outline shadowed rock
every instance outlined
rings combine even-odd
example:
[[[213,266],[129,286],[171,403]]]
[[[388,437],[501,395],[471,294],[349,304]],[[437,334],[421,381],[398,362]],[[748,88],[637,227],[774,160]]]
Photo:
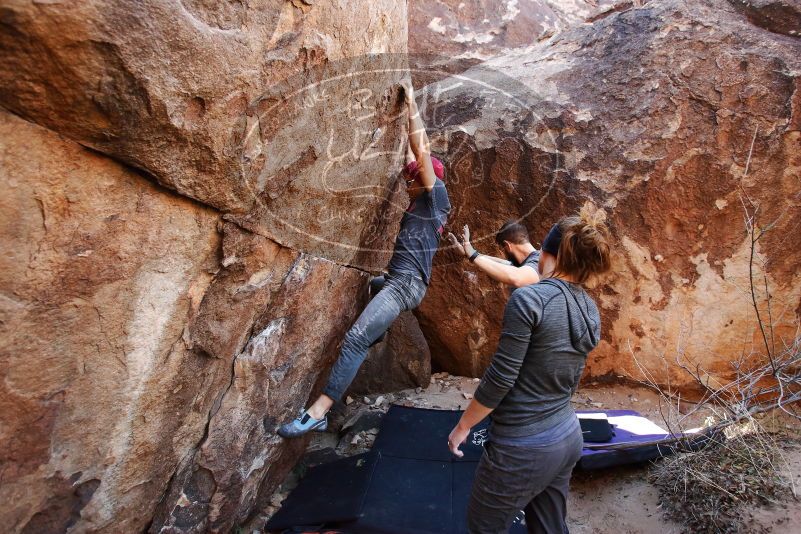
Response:
[[[428,385],[431,377],[431,357],[426,340],[421,331],[416,318],[411,312],[403,312],[389,329],[385,340],[371,348],[366,359],[359,370],[348,392],[356,396],[396,391]]]

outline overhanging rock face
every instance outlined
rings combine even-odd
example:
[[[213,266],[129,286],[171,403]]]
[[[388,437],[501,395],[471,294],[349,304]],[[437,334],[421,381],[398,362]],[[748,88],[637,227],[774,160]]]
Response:
[[[250,3],[164,0],[108,2],[97,0],[77,4],[13,3],[0,7],[1,177],[4,189],[1,237],[6,254],[2,259],[0,367],[1,523],[10,532],[75,531],[100,532],[232,530],[278,485],[306,445],[302,439],[290,444],[274,437],[275,427],[305,404],[334,360],[341,337],[365,301],[367,273],[384,266],[402,210],[397,179],[405,133],[399,82],[406,73],[406,5],[394,1],[316,2],[265,0]]]
[[[449,222],[452,230],[470,224],[478,250],[494,254],[493,235],[505,220],[522,218],[537,245],[555,221],[590,200],[607,210],[616,243],[614,271],[593,290],[602,312],[604,340],[589,358],[587,377],[642,377],[637,361],[663,382],[670,378],[686,384],[687,378],[675,367],[675,356],[699,363],[712,374],[731,374],[731,361],[760,348],[761,340],[751,304],[749,277],[750,237],[745,233],[743,200],[759,204],[759,224],[775,223],[755,247],[757,300],[766,313],[763,271],[770,291],[776,338],[794,336],[801,303],[800,259],[801,235],[794,229],[800,214],[798,191],[801,187],[801,40],[757,26],[728,1],[654,2],[563,32],[548,41],[504,53],[461,74],[427,87],[427,115],[435,146],[447,159],[454,211]],[[451,253],[440,251],[431,288],[418,313],[436,365],[455,374],[480,374],[493,354],[507,293]]]
[[[58,3],[13,4],[3,7],[2,56],[0,102],[12,112],[149,172],[164,185],[221,210],[243,212],[253,205],[267,175],[264,167],[280,161],[288,165],[296,147],[300,153],[324,134],[341,105],[352,100],[326,86],[337,105],[297,108],[292,124],[258,124],[265,117],[263,97],[273,85],[291,78],[303,78],[322,64],[370,54],[396,54],[405,52],[406,31],[405,8],[393,2],[315,3],[263,0],[254,3],[165,0],[139,2],[94,0],[80,3],[68,10]],[[270,145],[269,150],[261,144],[288,127],[301,128],[313,120],[316,136],[296,140],[298,147]],[[400,76],[382,73],[361,81],[380,98]]]

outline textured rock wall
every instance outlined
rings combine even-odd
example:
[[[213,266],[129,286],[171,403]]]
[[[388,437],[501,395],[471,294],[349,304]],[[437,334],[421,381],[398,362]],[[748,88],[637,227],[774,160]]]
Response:
[[[442,0],[434,2],[429,0],[411,0],[409,4],[409,49],[414,78],[417,84],[443,78],[448,73],[457,73],[512,48],[529,45],[556,33],[595,17],[599,17],[618,8],[629,7],[636,2],[627,0]]]
[[[355,208],[346,193],[355,187],[374,188],[377,194],[361,198],[362,215],[374,213],[395,170],[389,166],[377,172],[374,155],[395,146],[398,122],[393,120],[397,94],[387,82],[401,79],[406,39],[405,6],[392,2],[322,2],[314,5],[283,0],[264,0],[248,4],[166,0],[142,2],[106,2],[98,0],[66,8],[62,5],[15,2],[2,8],[0,100],[10,111],[150,173],[163,184],[211,206],[254,219],[276,241],[345,262],[353,261],[363,236],[340,221],[315,224],[317,217],[296,218],[297,206],[303,205],[321,215]],[[343,131],[345,117],[355,125]],[[315,124],[314,135],[306,135],[309,124]]]
[[[365,301],[367,272],[384,266],[402,208],[396,179],[404,134],[398,83],[405,73],[406,5],[392,1],[320,2],[91,1],[74,4],[6,1],[0,10],[0,140],[3,194],[0,350],[0,495],[3,499],[0,521],[8,532],[227,531],[240,524],[285,475],[306,445],[303,439],[288,444],[274,437],[278,422],[296,413],[314,392],[336,356],[339,340]]]
[[[351,395],[362,395],[398,391],[405,389],[428,386],[431,379],[431,354],[426,340],[412,311],[402,312],[389,329],[384,340],[371,348],[348,391]]]
[[[139,530],[160,497],[176,463],[201,439],[210,404],[224,380],[223,361],[195,355],[181,341],[187,317],[195,313],[217,267],[219,238],[215,228],[218,215],[212,210],[157,187],[137,173],[38,126],[4,113],[0,117],[2,201],[1,338],[0,358],[2,423],[0,427],[2,522],[8,532],[58,532],[73,524],[100,526],[112,522],[119,531]]]
[[[264,311],[246,326],[255,333],[236,356],[227,360],[232,367],[231,383],[227,384],[210,419],[206,436],[198,450],[179,468],[167,498],[160,506],[155,524],[170,530],[225,530],[246,520],[254,505],[259,503],[260,490],[267,497],[305,449],[306,439],[286,441],[274,434],[276,427],[286,418],[297,413],[313,390],[318,394],[321,388],[316,382],[335,360],[337,343],[359,309],[363,299],[353,298],[363,292],[366,281],[364,273],[322,259],[282,249],[277,254],[287,253],[287,273],[280,262],[268,263],[276,287],[265,284],[260,290],[267,302],[250,301],[247,307]],[[225,310],[231,299],[227,296],[212,305],[218,310]],[[243,287],[228,283],[226,287],[233,292],[241,291]],[[269,243],[257,243],[259,249],[270,249]],[[321,294],[327,296],[312,307],[308,304],[319,299]],[[238,329],[243,327],[242,323],[230,325]]]
[[[755,273],[763,316],[767,313],[763,271],[769,285],[777,345],[795,336],[801,305],[799,221],[801,180],[801,41],[743,12],[737,2],[672,0],[651,3],[560,33],[547,41],[504,53],[454,78],[430,86],[424,99],[436,147],[448,161],[454,210],[449,224],[454,230],[469,222],[479,251],[493,253],[493,234],[506,219],[521,217],[538,243],[555,220],[591,200],[607,209],[616,243],[614,271],[593,290],[603,314],[603,340],[588,362],[587,377],[642,376],[634,357],[660,380],[686,385],[687,378],[674,365],[677,355],[718,375],[731,375],[732,361],[761,347],[748,289],[750,241],[744,230],[742,196],[759,205],[760,224],[776,223],[756,246]],[[418,314],[436,366],[453,373],[478,374],[485,368],[497,341],[505,290],[447,252],[441,253],[430,290]]]
[[[387,0],[213,2],[200,0],[91,1],[73,4],[13,1],[0,6],[0,176],[2,181],[0,306],[0,523],[10,532],[230,531],[264,501],[295,461],[307,443],[278,441],[273,430],[320,389],[342,335],[365,301],[367,273],[384,267],[404,202],[396,180],[404,134],[397,82],[405,75],[406,4]],[[679,353],[725,375],[733,358],[758,346],[747,290],[750,247],[743,230],[739,191],[760,204],[760,221],[778,221],[757,246],[758,274],[767,273],[777,337],[793,332],[801,306],[798,249],[801,104],[797,1],[667,0],[612,14],[531,45],[536,18],[557,3],[508,2],[500,19],[462,21],[451,28],[446,21],[476,13],[448,2],[415,12],[411,42],[448,56],[502,54],[465,74],[483,85],[446,80],[423,96],[432,137],[447,163],[453,229],[469,222],[480,250],[491,251],[491,235],[506,218],[523,217],[537,241],[555,219],[591,199],[608,209],[618,248],[615,271],[594,290],[604,313],[604,340],[587,367],[590,377],[637,374],[633,353],[662,380],[676,371],[662,364]],[[462,374],[480,374],[494,350],[506,291],[441,250],[431,288],[417,316],[438,367]],[[399,323],[377,361],[407,350],[404,340],[419,338],[413,324]],[[564,26],[583,18],[588,2],[561,3]],[[448,49],[438,35],[466,45]]]

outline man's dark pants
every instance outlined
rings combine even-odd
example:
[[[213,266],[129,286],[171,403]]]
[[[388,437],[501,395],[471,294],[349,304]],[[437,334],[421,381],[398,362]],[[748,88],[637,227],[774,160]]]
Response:
[[[571,473],[581,454],[583,443],[581,431],[577,424],[577,429],[564,439],[552,445],[534,447],[502,445],[488,441],[476,471],[468,508],[468,527],[470,534],[494,534],[507,533],[515,517],[522,509],[525,513],[526,525],[529,533],[564,534],[568,532],[566,524],[566,503]]]
[[[386,277],[383,287],[369,303],[345,336],[339,357],[333,367],[327,384],[323,392],[334,400],[340,401],[364,360],[370,345],[387,330],[402,311],[409,310],[417,307],[424,297],[427,287],[423,281],[415,275],[407,273],[389,273]]]

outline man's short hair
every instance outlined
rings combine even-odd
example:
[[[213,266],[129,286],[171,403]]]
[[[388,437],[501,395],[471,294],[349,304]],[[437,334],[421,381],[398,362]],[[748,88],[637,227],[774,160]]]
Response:
[[[530,242],[528,232],[525,226],[518,222],[514,221],[507,221],[496,234],[495,239],[496,243],[500,246],[506,241],[516,244],[525,244]]]

